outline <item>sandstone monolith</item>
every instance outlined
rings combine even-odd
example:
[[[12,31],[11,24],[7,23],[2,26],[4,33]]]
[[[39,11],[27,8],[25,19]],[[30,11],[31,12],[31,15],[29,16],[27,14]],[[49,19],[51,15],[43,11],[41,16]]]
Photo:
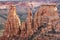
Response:
[[[9,11],[8,17],[6,23],[5,22],[5,27],[3,35],[4,36],[8,38],[11,37],[20,35],[19,34],[19,30],[21,26],[21,23],[19,18],[17,14],[16,13],[16,7],[13,5],[11,5]]]

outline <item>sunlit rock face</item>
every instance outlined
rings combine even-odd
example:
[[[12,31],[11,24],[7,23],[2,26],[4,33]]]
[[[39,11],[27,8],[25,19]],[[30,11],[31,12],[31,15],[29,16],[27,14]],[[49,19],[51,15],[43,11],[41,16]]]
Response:
[[[38,27],[45,23],[49,25],[44,29],[41,30],[43,30],[47,32],[47,31],[51,31],[52,27],[52,24],[54,29],[56,27],[54,26],[56,23],[56,21],[59,21],[59,18],[56,6],[55,4],[43,4],[45,5],[41,5],[41,6],[35,14],[33,20],[34,18],[34,28],[36,31]],[[56,30],[58,30],[57,28]],[[43,31],[43,33],[44,33],[44,32]]]
[[[8,17],[6,22],[5,25],[5,30],[3,34],[3,36],[9,37],[9,36],[13,37],[11,36],[18,36],[18,33],[21,26],[21,23],[17,14],[16,13],[16,9],[14,5],[11,5],[9,11]]]
[[[58,14],[57,9],[55,4],[43,4],[45,5],[41,5],[39,9],[38,9],[33,17],[32,16],[32,11],[29,9],[27,9],[27,17],[24,23],[24,21],[22,22],[20,22],[18,15],[16,13],[16,9],[14,5],[11,5],[9,10],[9,14],[7,20],[5,24],[5,30],[3,34],[3,40],[29,40],[27,39],[32,40],[36,38],[38,40],[49,40],[49,36],[47,39],[47,36],[45,34],[49,32],[49,31],[54,32],[52,30],[54,29],[55,34],[56,32],[60,32],[60,26],[59,28],[60,22],[60,20]],[[32,35],[33,35],[33,36],[32,37]],[[42,37],[43,37],[43,38],[42,39]],[[29,39],[30,38],[32,39]]]
[[[59,30],[60,30],[59,24],[60,24],[60,19],[58,15],[57,8],[55,4],[45,4],[40,6],[40,8],[38,10],[35,14],[33,19],[34,19],[34,28],[36,30],[38,29],[38,27],[41,27],[41,25],[43,25],[43,24],[47,24],[47,26],[41,29],[41,33],[37,36],[35,37],[37,39],[40,38],[41,36],[38,36],[42,34],[44,35],[45,33],[48,33],[50,31],[50,32],[53,32],[51,33],[53,37],[54,36],[52,33],[56,34],[55,33],[57,33],[60,32]],[[52,38],[54,40],[54,38]],[[53,30],[55,30],[53,31]],[[44,39],[44,38],[42,40]],[[45,25],[44,25],[45,26]],[[38,33],[38,32],[37,33]],[[50,35],[51,36],[51,35]],[[47,38],[46,38],[47,39]],[[49,40],[49,39],[48,40]]]
[[[27,9],[27,16],[26,20],[27,28],[27,34],[28,36],[33,34],[32,26],[33,28],[32,23],[32,11],[29,9]]]

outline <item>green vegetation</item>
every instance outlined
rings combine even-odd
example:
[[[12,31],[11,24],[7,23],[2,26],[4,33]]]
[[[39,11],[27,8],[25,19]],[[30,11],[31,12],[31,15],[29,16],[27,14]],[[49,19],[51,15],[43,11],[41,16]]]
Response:
[[[21,19],[21,22],[25,21],[25,19]]]
[[[0,24],[0,36],[2,36],[4,29],[4,25],[2,24]]]
[[[3,30],[4,32],[3,28],[1,31],[0,29],[0,36],[4,35],[3,34]]]

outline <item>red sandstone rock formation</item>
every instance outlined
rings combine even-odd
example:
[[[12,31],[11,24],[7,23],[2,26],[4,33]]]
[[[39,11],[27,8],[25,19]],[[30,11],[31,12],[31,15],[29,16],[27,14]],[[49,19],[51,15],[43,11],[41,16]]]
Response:
[[[9,11],[8,17],[6,22],[5,25],[5,30],[3,34],[3,36],[7,37],[12,36],[10,37],[14,36],[18,36],[19,29],[21,26],[20,20],[17,14],[16,13],[16,9],[14,5],[11,5]]]
[[[59,17],[57,13],[56,5],[42,5],[35,14],[33,19],[32,15],[32,11],[30,9],[26,10],[28,11],[26,21],[24,23],[23,21],[21,25],[18,15],[16,14],[16,10],[15,6],[11,5],[13,6],[10,6],[9,13],[7,20],[5,24],[5,30],[3,34],[3,37],[5,37],[1,40],[9,40],[8,38],[10,37],[11,39],[10,40],[15,40],[15,38],[13,38],[13,36],[21,38],[20,40],[28,40],[28,37],[32,35],[33,35],[34,31],[35,33],[37,29],[38,30],[39,27],[41,27],[41,25],[45,23],[48,24],[47,26],[41,29],[41,31],[40,35],[43,34],[44,34],[49,31],[51,31],[52,27],[57,31],[59,31],[60,33],[60,29],[59,25],[60,23],[58,23],[59,21]],[[40,39],[38,38],[37,40],[42,40],[42,39],[41,37]],[[43,40],[48,40],[48,38],[46,39],[44,38]],[[33,24],[33,25],[32,26],[32,24]],[[56,26],[55,27],[55,25],[56,25]],[[56,30],[56,28],[57,28],[57,29]],[[21,31],[21,32],[20,33],[20,31]]]
[[[21,35],[20,33],[21,40],[25,40],[23,39],[27,40],[27,31],[26,27],[27,29],[26,24],[25,22],[22,22],[21,29]]]
[[[38,21],[37,23],[38,19],[38,16],[37,11],[34,16],[34,26],[33,30],[36,31],[38,26]]]
[[[48,25],[45,29],[42,30],[44,34],[44,31],[46,31],[46,32],[52,29],[51,28],[52,28],[52,25],[55,25],[55,23],[54,22],[58,21],[59,17],[58,15],[57,9],[55,4],[52,4],[52,5],[43,5],[39,8],[39,10],[35,13],[35,15],[34,15],[34,30],[35,28],[37,29],[39,26],[44,23],[47,23]],[[45,30],[43,31],[43,30]],[[53,22],[53,23],[52,23]],[[58,30],[58,29],[57,30]]]
[[[28,36],[33,34],[32,26],[33,28],[32,23],[32,12],[29,8],[28,10],[26,22],[27,26],[27,34]]]

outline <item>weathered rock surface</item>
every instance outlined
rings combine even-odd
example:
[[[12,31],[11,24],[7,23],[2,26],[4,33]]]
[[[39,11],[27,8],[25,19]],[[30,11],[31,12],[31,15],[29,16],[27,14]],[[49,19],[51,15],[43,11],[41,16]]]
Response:
[[[20,22],[18,15],[16,14],[16,10],[15,6],[10,6],[9,13],[7,20],[5,24],[5,30],[2,37],[1,36],[1,40],[57,40],[59,39],[58,36],[59,38],[58,34],[60,34],[60,26],[59,28],[60,24],[60,19],[58,15],[57,9],[55,4],[50,4],[52,5],[47,4],[45,5],[41,5],[41,6],[35,14],[33,18],[32,16],[32,12],[29,8],[27,11],[27,17],[25,22]],[[50,38],[51,38],[52,39],[50,39]]]
[[[6,22],[5,25],[5,29],[3,30],[5,30],[3,34],[3,36],[7,37],[6,38],[10,38],[14,36],[19,36],[19,30],[21,26],[21,23],[19,18],[17,14],[16,13],[16,9],[14,5],[11,5],[9,11],[8,17]],[[3,39],[5,40],[7,39]]]

